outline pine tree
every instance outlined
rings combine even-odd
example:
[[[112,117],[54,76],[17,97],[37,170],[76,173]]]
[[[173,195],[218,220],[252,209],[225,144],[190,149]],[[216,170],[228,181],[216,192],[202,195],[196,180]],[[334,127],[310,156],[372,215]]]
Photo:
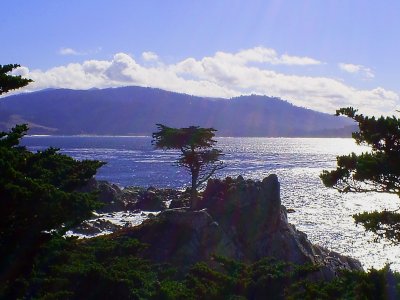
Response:
[[[355,193],[372,192],[394,194],[400,196],[400,120],[394,116],[390,117],[384,117],[382,116],[378,118],[365,116],[361,114],[357,114],[357,110],[351,108],[342,108],[335,113],[338,115],[344,115],[351,118],[357,122],[359,126],[359,131],[352,134],[357,144],[367,145],[371,147],[371,151],[363,153],[359,155],[352,153],[348,155],[337,157],[337,166],[336,170],[330,171],[324,170],[320,176],[324,184],[328,187],[332,187],[336,189],[340,192],[346,193],[351,192]],[[362,224],[366,230],[375,233],[378,238],[385,238],[397,244],[400,243],[400,215],[397,210],[393,211],[385,210],[384,211],[364,212],[353,216],[356,222]]]
[[[0,95],[1,95],[8,92],[12,90],[18,89],[27,85],[32,81],[31,79],[23,78],[20,76],[14,76],[7,73],[11,72],[14,68],[15,69],[21,66],[17,64],[8,64],[6,65],[0,65]]]

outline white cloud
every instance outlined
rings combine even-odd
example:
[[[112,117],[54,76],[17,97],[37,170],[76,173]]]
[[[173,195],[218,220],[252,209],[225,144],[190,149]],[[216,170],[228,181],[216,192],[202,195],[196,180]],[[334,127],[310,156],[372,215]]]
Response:
[[[321,64],[321,62],[317,60],[307,57],[290,56],[285,54],[280,57],[280,60],[282,64],[291,65],[316,65]]]
[[[340,69],[349,73],[358,73],[360,71],[361,67],[361,65],[350,64],[340,63],[339,66]]]
[[[158,59],[158,55],[153,52],[149,52],[151,51],[147,52],[143,52],[142,54],[142,58],[146,61],[157,61]]]
[[[26,67],[22,66],[20,67],[15,68],[17,69],[12,70],[11,75],[16,76],[20,76],[25,77],[29,75],[29,69]]]
[[[200,59],[188,58],[173,64],[143,65],[133,59],[130,55],[123,53],[118,53],[110,60],[88,60],[80,64],[76,63],[58,67],[43,71],[23,69],[24,75],[36,81],[24,89],[36,90],[50,87],[57,88],[87,89],[94,87],[100,88],[133,85],[153,87],[200,96],[221,97],[227,98],[252,93],[280,97],[296,105],[330,113],[343,106],[352,106],[367,114],[393,114],[399,107],[399,95],[392,91],[379,87],[372,89],[358,89],[333,78],[325,77],[293,75],[275,71],[264,63],[277,64],[313,64],[313,58],[279,55],[272,49],[257,47],[233,53],[218,52],[213,56],[205,57]]]
[[[91,54],[95,54],[101,51],[102,49],[102,47],[97,47],[97,48],[86,51],[79,51],[72,48],[66,47],[64,47],[59,49],[58,54],[63,55],[82,56],[83,56]]]
[[[71,48],[60,48],[58,53],[61,55],[84,55],[86,54],[75,50]]]
[[[356,74],[360,74],[366,78],[369,79],[371,79],[375,77],[371,69],[366,67],[362,65],[359,65],[347,63],[339,63],[339,68],[344,71],[349,73]]]
[[[307,57],[291,56],[287,54],[279,55],[274,49],[262,47],[256,47],[249,49],[243,50],[233,54],[229,53],[221,52],[217,52],[214,57],[218,59],[222,59],[228,62],[233,63],[244,65],[250,63],[266,63],[274,65],[296,65],[300,66],[311,65],[317,65],[322,63],[317,60]]]

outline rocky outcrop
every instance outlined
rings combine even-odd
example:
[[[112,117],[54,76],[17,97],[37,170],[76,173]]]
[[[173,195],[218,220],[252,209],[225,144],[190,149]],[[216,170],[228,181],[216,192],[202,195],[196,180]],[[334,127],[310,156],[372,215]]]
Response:
[[[138,188],[130,188],[124,189],[124,196],[125,210],[132,211],[138,210],[151,211],[159,211],[165,209],[166,207],[165,203],[163,202],[163,198],[154,191],[155,190],[149,189],[147,190],[142,188]],[[127,200],[127,195],[129,197]]]
[[[102,202],[102,207],[97,210],[98,213],[106,213],[120,211],[134,211],[138,210],[147,211],[161,211],[167,208],[170,203],[174,201],[174,206],[179,207],[187,205],[186,193],[177,190],[169,189],[157,189],[153,187],[150,187],[146,189],[141,187],[129,187],[122,189],[116,185],[108,182],[91,179],[85,186],[77,191],[82,192],[93,192],[97,193],[99,202]]]
[[[306,234],[299,231],[292,225],[288,223],[286,209],[281,204],[279,183],[276,175],[271,175],[261,181],[244,180],[240,175],[237,179],[227,178],[223,180],[210,180],[195,211],[185,208],[166,210],[152,220],[145,221],[142,225],[121,231],[117,234],[126,234],[136,238],[149,245],[145,255],[149,258],[159,262],[167,262],[179,266],[188,266],[199,261],[206,261],[213,265],[212,254],[220,255],[247,262],[253,262],[265,257],[272,257],[297,264],[311,264],[320,266],[320,270],[315,276],[325,279],[332,279],[340,269],[361,270],[361,264],[356,260],[339,254],[313,244],[308,240]]]
[[[133,204],[131,208],[147,211],[159,211],[163,210],[167,208],[167,201],[171,200],[170,198],[175,196],[174,191],[169,189],[165,190],[159,190],[151,187],[146,190],[139,191],[137,195],[136,201],[128,204]]]
[[[73,229],[73,232],[78,234],[82,234],[88,236],[93,236],[106,232],[113,232],[123,227],[119,226],[107,220],[103,219],[97,219],[95,220],[89,220],[84,222],[78,226]]]
[[[145,255],[148,258],[161,263],[168,263],[174,266],[184,269],[199,261],[210,261],[212,254],[222,255],[230,257],[242,257],[241,253],[234,253],[238,250],[229,238],[207,212],[206,210],[192,211],[185,208],[179,208],[177,209],[165,210],[152,220],[148,220],[137,227],[126,229],[116,233],[118,235],[128,235],[135,238],[148,245]]]
[[[121,211],[125,209],[125,204],[122,198],[123,193],[121,189],[117,185],[109,183],[106,181],[99,181],[93,178],[84,186],[76,191],[81,192],[92,192],[97,193],[97,200],[103,205],[97,211],[101,213],[111,212],[116,211]]]
[[[122,190],[122,197],[121,197],[125,204],[125,209],[132,211],[136,210],[151,211],[161,211],[171,206],[172,203],[178,203],[177,206],[180,207],[185,205],[185,198],[186,193],[184,192],[172,189],[159,189],[152,187],[147,188],[147,189],[135,187],[129,187]]]
[[[208,212],[218,221],[227,233],[238,238],[238,242],[242,243],[245,248],[248,248],[247,242],[253,243],[258,240],[267,233],[276,231],[280,224],[281,218],[281,213],[280,186],[276,175],[271,175],[262,181],[244,180],[241,175],[235,180],[229,177],[224,180],[215,179],[209,181],[203,194],[203,198],[198,203],[198,209],[207,208]]]
[[[172,198],[168,208],[170,209],[179,208],[190,207],[190,203],[191,203],[190,199],[191,193],[190,194],[190,189],[187,189],[186,191],[179,193],[176,197]]]

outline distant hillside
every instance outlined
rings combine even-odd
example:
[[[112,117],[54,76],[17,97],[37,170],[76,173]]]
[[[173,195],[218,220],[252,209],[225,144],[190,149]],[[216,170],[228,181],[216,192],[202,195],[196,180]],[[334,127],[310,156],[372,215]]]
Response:
[[[5,130],[18,123],[29,123],[31,128],[30,134],[48,134],[71,135],[83,134],[104,135],[149,135],[156,129],[154,124],[159,123],[174,127],[181,127],[193,125],[216,128],[219,136],[266,136],[270,137],[333,136],[349,136],[354,129],[350,120],[319,112],[295,106],[278,98],[263,96],[242,96],[230,99],[204,98],[170,92],[158,89],[138,87],[124,87],[118,88],[83,90],[74,90],[62,89],[46,90],[6,97],[0,100],[0,129]]]

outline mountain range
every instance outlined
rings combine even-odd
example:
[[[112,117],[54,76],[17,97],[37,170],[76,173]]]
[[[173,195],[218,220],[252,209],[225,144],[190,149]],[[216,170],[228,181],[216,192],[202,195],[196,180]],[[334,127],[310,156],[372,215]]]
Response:
[[[58,89],[51,89],[28,93],[13,95],[0,99],[0,130],[6,130],[18,123],[28,123],[31,129],[29,134],[80,135],[149,135],[156,130],[155,124],[159,123],[174,127],[185,127],[193,125],[204,127],[212,127],[218,130],[216,135],[223,136],[285,137],[349,137],[351,132],[356,130],[355,125],[348,119],[327,114],[296,106],[279,98],[255,95],[235,97],[230,99],[199,97],[152,88],[138,87],[121,87],[117,88],[82,90]]]

